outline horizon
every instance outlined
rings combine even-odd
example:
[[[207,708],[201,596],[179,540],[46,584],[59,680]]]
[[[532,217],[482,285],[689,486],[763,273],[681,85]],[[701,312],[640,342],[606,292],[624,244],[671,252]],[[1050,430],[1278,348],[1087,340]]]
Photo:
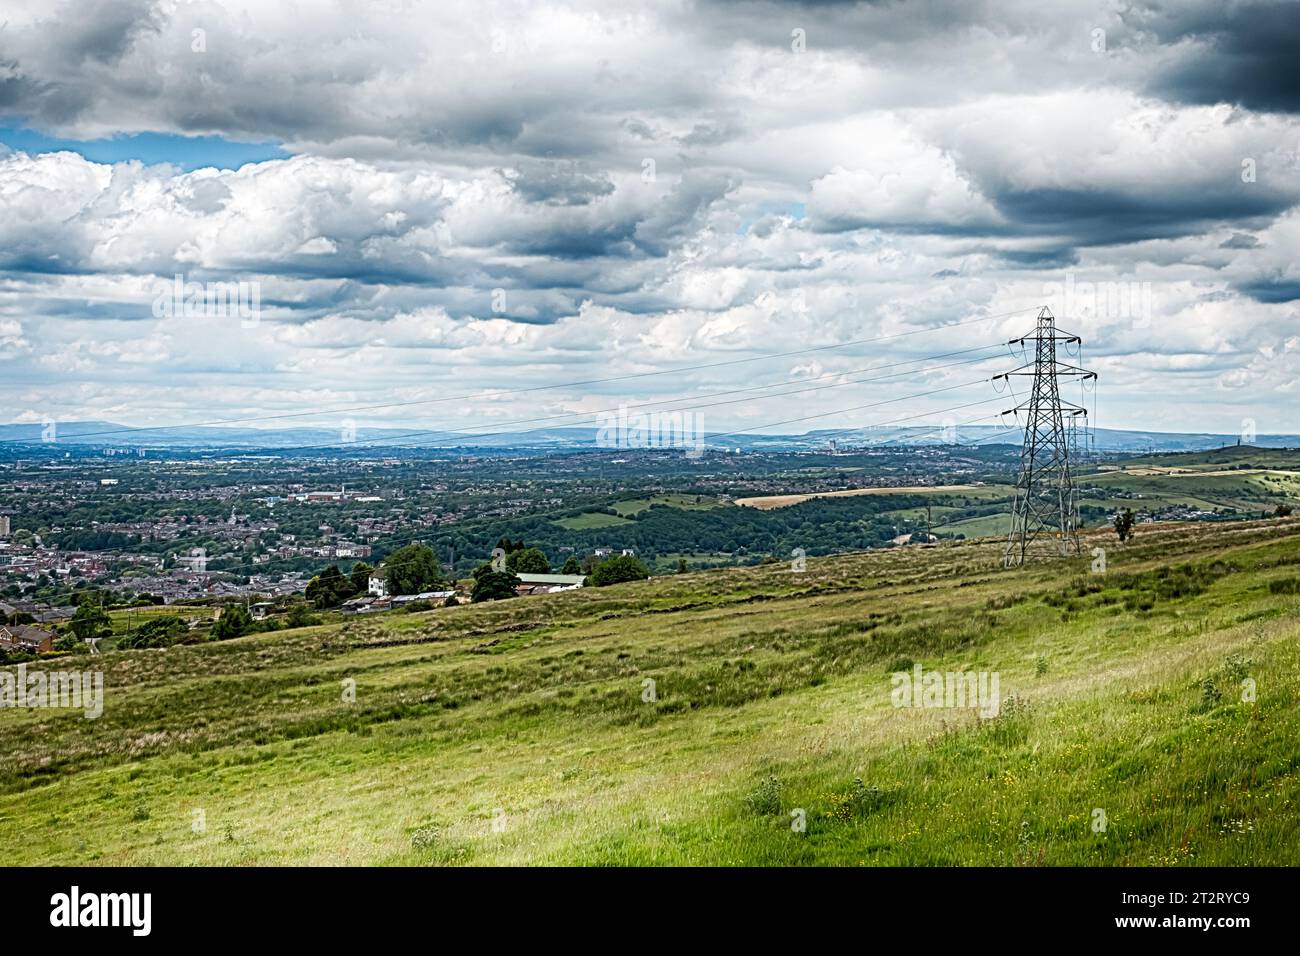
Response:
[[[310,423],[291,425],[266,425],[234,423],[183,423],[167,425],[136,425],[125,422],[100,419],[57,421],[58,429],[81,426],[111,426],[125,435],[152,432],[171,432],[189,430],[253,431],[270,433],[296,431],[334,431],[328,426]],[[1012,431],[1014,426],[978,423],[956,425],[937,420],[898,425],[869,425],[834,428],[816,427],[803,430],[757,432],[715,432],[705,429],[702,434],[733,434],[757,437],[804,437],[826,431],[838,433],[852,431],[898,431],[939,432],[945,429],[963,431]],[[357,426],[355,433],[401,431],[409,428],[421,432],[445,432],[480,438],[562,431],[596,432],[601,426],[582,422],[506,429],[499,432],[458,432],[454,429],[424,429],[414,423],[398,421]],[[1099,433],[1122,433],[1225,437],[1236,437],[1239,445],[1250,446],[1252,442],[1244,439],[1241,429],[1230,431],[1103,427],[1094,429]],[[1283,438],[1300,437],[1300,430],[1293,432],[1258,432],[1253,438]],[[46,422],[0,422],[0,429],[27,427],[40,429]]]
[[[454,4],[305,2],[306,18],[247,0],[173,7],[123,0],[88,7],[13,2],[0,43],[13,75],[0,109],[0,249],[0,419],[21,423],[102,419],[145,427],[389,403],[438,404],[407,427],[456,429],[647,402],[696,403],[746,387],[749,399],[709,405],[700,416],[710,431],[757,433],[803,417],[827,428],[867,427],[903,416],[995,416],[1005,408],[988,379],[1020,363],[1005,342],[1028,331],[1043,304],[1083,342],[1080,360],[1099,374],[1094,426],[1136,430],[1300,432],[1295,396],[1300,240],[1300,109],[1285,55],[1300,26],[1294,5],[1259,0],[1247,18],[1200,0],[1169,8],[1019,2],[988,12],[938,3],[901,18],[873,5],[655,3],[634,13],[610,4],[510,3],[487,12]],[[345,427],[322,411],[316,427]]]

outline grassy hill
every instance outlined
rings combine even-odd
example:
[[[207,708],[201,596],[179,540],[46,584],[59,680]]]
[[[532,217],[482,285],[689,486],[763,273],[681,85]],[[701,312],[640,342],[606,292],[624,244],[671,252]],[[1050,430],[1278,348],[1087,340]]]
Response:
[[[1084,526],[1108,527],[1112,513],[1128,508],[1164,519],[1186,517],[1185,509],[1216,514],[1224,518],[1250,518],[1273,512],[1280,503],[1300,509],[1300,450],[1231,446],[1211,451],[1163,454],[1122,460],[1083,470],[1076,476]],[[1009,529],[1009,503],[1013,490],[1006,486],[989,485],[991,493],[984,507],[969,508],[934,507],[934,531],[945,536],[963,535],[970,537],[1005,535]],[[933,495],[935,505],[947,506],[956,503],[953,496]],[[914,517],[899,511],[899,516]]]
[[[1300,521],[1145,526],[1126,548],[1105,534],[1086,543],[1107,548],[1107,572],[1090,574],[1088,557],[1009,571],[999,568],[999,542],[967,542],[809,560],[802,574],[783,564],[659,578],[620,586],[288,631],[211,644],[102,655],[106,707],[99,721],[62,711],[0,710],[0,838],[10,863],[179,864],[1166,864],[1300,864],[1300,640]],[[989,720],[968,709],[893,707],[890,675],[919,663],[929,670],[998,672],[1002,710]],[[1257,699],[1242,700],[1245,680],[1254,681]]]

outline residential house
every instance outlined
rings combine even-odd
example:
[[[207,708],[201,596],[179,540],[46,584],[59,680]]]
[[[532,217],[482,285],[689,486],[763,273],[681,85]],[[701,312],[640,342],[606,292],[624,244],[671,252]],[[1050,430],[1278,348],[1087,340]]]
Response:
[[[29,653],[44,653],[52,651],[55,636],[52,632],[30,625],[0,625],[0,650],[11,651],[23,651]]]

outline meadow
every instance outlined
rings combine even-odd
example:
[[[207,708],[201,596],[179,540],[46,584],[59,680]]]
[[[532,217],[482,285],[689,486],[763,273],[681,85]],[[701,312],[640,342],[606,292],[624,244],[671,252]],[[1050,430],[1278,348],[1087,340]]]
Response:
[[[1144,526],[1127,546],[1100,532],[1084,543],[1106,548],[1106,571],[1094,574],[1090,555],[1005,571],[998,541],[970,541],[809,559],[803,572],[783,563],[669,576],[607,588],[334,623],[207,644],[102,654],[106,709],[97,721],[59,710],[0,710],[0,837],[10,864],[297,864],[1294,865],[1300,861],[1300,521]],[[894,707],[890,675],[919,665],[930,671],[996,671],[1002,697],[996,718],[959,708]],[[79,656],[31,667],[86,667]]]

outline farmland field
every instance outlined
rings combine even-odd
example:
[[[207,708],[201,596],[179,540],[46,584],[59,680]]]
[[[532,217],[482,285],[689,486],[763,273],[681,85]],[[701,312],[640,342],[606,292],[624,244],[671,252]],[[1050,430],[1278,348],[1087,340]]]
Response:
[[[591,512],[568,518],[560,519],[554,523],[569,530],[588,530],[622,526],[630,524],[629,519],[616,515],[611,515],[601,512]]]
[[[1128,546],[1100,533],[1084,542],[1107,548],[1107,572],[1090,574],[1088,557],[1003,571],[997,539],[811,559],[802,573],[785,563],[669,576],[614,587],[329,624],[204,644],[101,655],[106,707],[97,721],[64,711],[0,710],[0,835],[10,863],[110,864],[962,864],[1247,865],[1300,863],[1300,521],[1144,526]],[[986,719],[970,709],[893,707],[890,674],[915,667],[999,673],[1001,711]]]
[[[941,495],[982,490],[972,485],[934,485],[936,486],[872,487],[835,491],[739,498],[735,500],[736,505],[756,508],[763,510],[786,507],[817,498],[831,498],[867,495],[891,495],[932,494]]]

